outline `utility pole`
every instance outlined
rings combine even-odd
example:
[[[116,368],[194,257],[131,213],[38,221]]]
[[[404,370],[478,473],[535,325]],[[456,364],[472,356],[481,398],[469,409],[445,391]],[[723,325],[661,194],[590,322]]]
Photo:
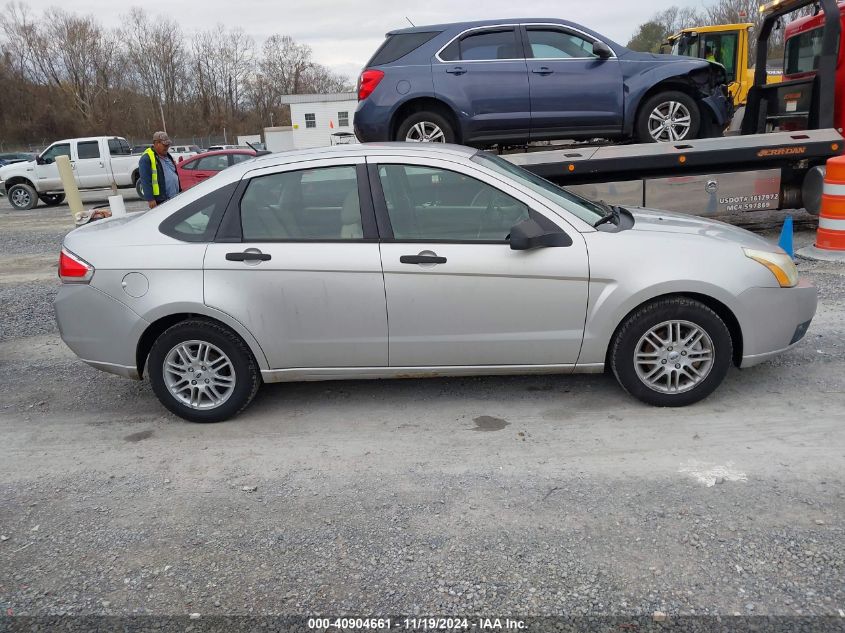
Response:
[[[161,101],[159,101],[159,106],[162,124],[162,131],[167,132],[165,118]]]
[[[271,125],[270,127],[274,127],[274,117],[272,109],[269,114],[270,115],[270,119]]]

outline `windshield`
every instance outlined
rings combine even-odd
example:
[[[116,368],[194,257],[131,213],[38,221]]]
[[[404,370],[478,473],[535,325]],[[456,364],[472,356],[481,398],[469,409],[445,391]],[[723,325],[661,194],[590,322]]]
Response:
[[[497,156],[484,152],[478,152],[473,156],[472,160],[528,188],[547,200],[571,213],[591,225],[606,213],[600,205],[581,197]]]

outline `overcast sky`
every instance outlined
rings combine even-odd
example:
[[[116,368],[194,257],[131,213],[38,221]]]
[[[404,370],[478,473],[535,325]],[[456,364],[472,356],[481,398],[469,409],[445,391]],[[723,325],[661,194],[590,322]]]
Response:
[[[196,1],[146,0],[137,3],[117,0],[25,0],[36,13],[51,6],[59,6],[68,11],[96,15],[105,26],[116,26],[131,6],[142,6],[150,14],[166,15],[177,21],[189,37],[194,32],[210,28],[221,22],[228,26],[240,26],[259,43],[274,33],[288,35],[311,46],[315,60],[353,79],[389,30],[409,26],[406,16],[417,25],[480,19],[515,17],[558,17],[583,24],[622,44],[628,41],[638,25],[669,4],[682,6],[701,4],[690,0],[661,1],[657,0],[559,0],[555,1],[515,0],[425,0],[414,2],[395,0],[366,0],[362,2],[347,0],[311,0],[307,2],[268,0],[200,0]]]

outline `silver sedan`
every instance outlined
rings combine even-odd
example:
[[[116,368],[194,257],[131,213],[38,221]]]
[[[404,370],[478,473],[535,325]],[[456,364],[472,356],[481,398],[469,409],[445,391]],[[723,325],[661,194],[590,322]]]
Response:
[[[720,222],[654,210],[612,207],[580,198],[497,157],[464,147],[444,145],[389,144],[343,146],[265,156],[237,165],[149,212],[96,222],[67,234],[60,257],[61,288],[54,305],[63,340],[81,359],[95,367],[137,380],[146,375],[163,406],[187,419],[206,423],[226,419],[245,409],[263,382],[403,377],[594,372],[612,370],[622,387],[644,402],[660,406],[684,406],[704,398],[720,384],[731,364],[748,368],[790,348],[805,334],[816,310],[817,290],[799,278],[792,260],[776,246],[748,232]]]

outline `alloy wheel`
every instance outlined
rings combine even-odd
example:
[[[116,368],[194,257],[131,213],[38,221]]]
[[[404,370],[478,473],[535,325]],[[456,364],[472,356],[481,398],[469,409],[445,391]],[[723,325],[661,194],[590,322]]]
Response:
[[[683,103],[676,101],[668,101],[657,105],[649,116],[648,125],[649,133],[656,142],[673,142],[683,140],[688,136],[691,127],[692,119],[690,111]]]
[[[13,191],[11,195],[10,200],[15,207],[20,208],[25,208],[31,204],[31,196],[27,190],[23,188],[18,188]]]
[[[434,123],[429,121],[422,121],[412,126],[408,131],[406,135],[406,142],[427,142],[446,143],[445,135],[442,129]]]
[[[171,395],[181,403],[194,409],[212,409],[218,407],[227,401],[234,391],[236,382],[235,370],[231,360],[219,347],[205,341],[191,340],[182,342],[173,347],[165,357],[162,368],[165,384]]]
[[[691,390],[707,378],[714,363],[715,354],[713,341],[704,329],[689,321],[674,320],[663,322],[651,328],[639,339],[634,351],[634,364],[637,375],[644,384],[654,391],[670,394],[682,393]]]

